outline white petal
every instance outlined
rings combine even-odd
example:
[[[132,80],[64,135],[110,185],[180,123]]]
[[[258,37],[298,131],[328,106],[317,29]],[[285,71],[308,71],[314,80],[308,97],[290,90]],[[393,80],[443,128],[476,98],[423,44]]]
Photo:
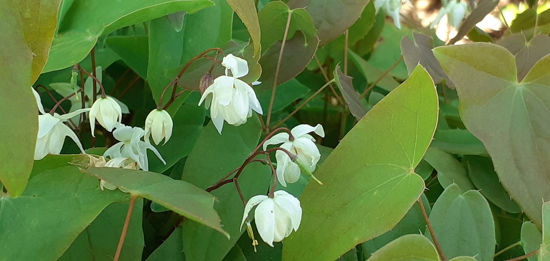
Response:
[[[56,118],[58,118],[62,121],[67,121],[67,120],[72,118],[82,113],[84,113],[90,111],[90,109],[89,108],[85,108],[83,109],[78,109],[74,111],[70,112],[66,114],[61,115]]]
[[[230,54],[226,56],[225,56],[222,61],[222,65],[228,69],[231,70],[232,76],[236,78],[239,78],[248,74],[248,68],[247,61],[241,58],[235,56],[231,54]]]
[[[290,216],[285,209],[282,208],[277,204],[275,202],[274,207],[275,216],[274,237],[274,242],[279,242],[281,241],[291,233],[293,228],[292,223]]]
[[[217,116],[212,117],[212,121],[214,125],[219,133],[220,135],[222,132],[224,119],[222,115],[221,114],[215,115]]]
[[[294,183],[298,181],[301,173],[299,166],[296,163],[289,160],[289,161],[284,171],[283,176],[286,183]]]
[[[289,215],[291,219],[294,230],[296,231],[301,223],[302,211],[299,200],[297,198],[283,190],[279,190],[274,193],[274,199],[275,203],[285,210]]]
[[[240,227],[241,231],[244,223],[253,207],[260,203],[264,200],[268,198],[266,195],[257,195],[249,199],[245,207],[243,216],[242,221]]]
[[[121,147],[125,144],[122,142],[118,142],[106,150],[103,155],[104,157],[108,157],[112,159],[122,157],[121,152]]]
[[[276,154],[277,167],[276,170],[277,178],[280,184],[285,187],[287,186],[284,175],[286,169],[291,162],[290,157],[285,153],[281,151],[277,151]]]
[[[273,247],[274,236],[275,228],[275,222],[274,203],[273,199],[267,198],[261,202],[258,206],[255,211],[255,222],[259,233],[261,237],[264,242]]]
[[[308,139],[304,138],[299,138],[294,141],[293,145],[295,150],[296,150],[298,159],[301,160],[302,163],[307,165],[310,171],[313,171],[321,155],[315,143]]]
[[[63,124],[62,124],[60,128],[62,128],[65,137],[66,136],[67,136],[73,140],[78,147],[82,153],[82,154],[86,154],[78,137],[69,127]]]
[[[291,132],[294,137],[294,138],[298,138],[305,134],[312,132],[313,132],[320,136],[320,137],[324,137],[325,134],[322,125],[318,124],[314,127],[310,125],[306,124],[300,124],[292,129]]]
[[[60,120],[53,116],[47,113],[46,114],[40,115],[38,116],[39,126],[38,132],[37,134],[37,138],[41,138],[48,134],[53,128],[57,124],[61,121]]]
[[[213,94],[214,89],[213,85],[215,85],[214,84],[210,85],[202,95],[198,105],[200,106],[204,100],[205,100],[208,95]],[[207,109],[210,105],[208,102],[206,105]]]
[[[161,155],[156,148],[152,145],[148,143],[144,142],[140,142],[142,145],[143,143],[144,148],[151,150],[161,161],[164,164],[166,164],[165,160],[163,159]],[[144,151],[145,156],[146,155],[146,151]]]
[[[269,139],[263,144],[263,149],[266,150],[266,149],[269,145],[273,145],[282,143],[287,142],[289,141],[289,137],[288,133],[284,132],[280,133],[279,133],[273,136]]]
[[[35,98],[38,109],[40,113],[45,114],[45,112],[43,106],[41,102],[41,100],[40,95],[36,91],[31,85],[31,89]]]
[[[233,98],[233,95],[235,90],[234,86],[235,78],[227,76],[220,76],[215,79],[213,84],[215,89],[212,91],[214,91],[213,96],[213,103],[218,103],[225,106],[229,105]]]
[[[45,157],[48,153],[47,148],[47,137],[42,137],[44,138],[38,138],[36,142],[36,144],[34,156],[34,160],[40,160]]]

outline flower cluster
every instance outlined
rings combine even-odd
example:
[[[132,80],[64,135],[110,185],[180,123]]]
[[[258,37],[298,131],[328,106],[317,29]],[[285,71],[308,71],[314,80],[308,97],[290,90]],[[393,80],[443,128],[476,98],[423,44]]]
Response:
[[[400,29],[401,28],[400,19],[400,10],[402,6],[402,0],[375,0],[374,5],[377,12],[378,12],[380,8],[382,8],[386,14],[387,14],[393,18],[394,23],[396,27]]]
[[[72,121],[81,119],[80,114],[88,112],[91,135],[95,137],[96,122],[106,131],[110,132],[118,142],[107,149],[102,156],[89,156],[90,160],[89,166],[149,170],[147,151],[151,151],[165,164],[164,159],[150,141],[157,145],[164,141],[165,144],[172,136],[173,122],[169,113],[165,110],[171,103],[175,97],[165,105],[159,101],[159,107],[147,115],[144,128],[127,126],[122,123],[122,115],[129,112],[128,108],[121,102],[112,97],[106,95],[99,78],[88,73],[89,77],[83,88],[79,88],[73,80],[69,83],[55,83],[53,88],[59,93],[67,94],[64,99],[71,101],[71,112],[61,115],[55,113],[55,109],[60,105],[61,101],[56,104],[49,113],[45,112],[38,93],[33,90],[39,113],[39,127],[34,160],[40,160],[48,154],[60,154],[66,136],[74,141],[81,152],[85,154],[84,148],[75,132],[76,126]],[[257,245],[250,223],[249,213],[254,210],[254,216],[257,229],[262,239],[270,246],[275,242],[279,242],[298,229],[301,221],[302,211],[299,199],[283,190],[275,190],[278,183],[284,187],[299,180],[301,172],[316,180],[313,174],[321,155],[311,132],[324,138],[324,131],[321,125],[313,126],[302,124],[290,130],[286,128],[275,129],[243,164],[234,177],[227,180],[223,179],[206,190],[210,191],[232,181],[238,186],[238,177],[245,165],[256,160],[270,165],[273,176],[273,183],[268,195],[256,195],[246,203],[244,197],[240,194],[245,206],[241,227],[246,223],[249,234],[253,240],[253,246]],[[221,64],[225,69],[225,74],[214,79],[209,72],[201,81],[200,89],[202,93],[199,106],[204,102],[209,109],[212,122],[221,135],[224,122],[237,126],[245,123],[252,114],[252,110],[262,115],[262,108],[252,87],[240,78],[248,74],[249,70],[246,60],[229,54],[223,58]],[[101,90],[101,96],[93,92],[91,78],[99,83]],[[102,180],[99,185],[101,189],[115,189],[117,187]],[[79,100],[78,90],[85,92],[79,97],[92,96],[94,99]],[[270,152],[275,152],[276,168],[270,157]],[[253,159],[258,155],[266,155],[266,160]],[[286,132],[276,133],[282,129]],[[96,100],[89,105],[90,100]]]
[[[315,138],[308,133],[312,132],[324,138],[324,131],[321,125],[313,126],[303,124],[297,126],[286,133],[279,133],[262,143],[265,151],[269,145],[281,144],[276,151],[276,158],[277,162],[276,175],[277,179],[282,186],[286,187],[288,183],[293,183],[298,181],[302,171],[314,178],[312,174],[316,167],[321,155],[317,147],[314,142]],[[254,215],[257,229],[261,237],[268,245],[273,246],[273,242],[280,242],[292,232],[297,230],[301,221],[302,210],[298,199],[292,195],[282,190],[272,192],[272,196],[258,195],[251,198],[246,204],[243,217],[241,224],[241,228],[247,219],[251,210],[257,205]]]
[[[444,0],[444,5],[441,9],[438,15],[431,25],[431,29],[432,28],[439,23],[443,16],[447,15],[448,24],[452,25],[454,28],[458,28],[464,18],[466,14],[467,8],[467,4],[460,0],[449,0],[448,2]]]

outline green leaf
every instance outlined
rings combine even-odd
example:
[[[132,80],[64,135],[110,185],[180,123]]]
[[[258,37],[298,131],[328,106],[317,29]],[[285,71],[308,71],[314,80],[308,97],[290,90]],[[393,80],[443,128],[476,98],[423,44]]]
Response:
[[[96,43],[99,36],[109,33],[126,26],[137,24],[170,14],[175,12],[184,11],[191,13],[203,8],[211,5],[211,1],[207,0],[139,0],[131,1],[90,0],[86,1],[74,1],[68,10],[59,26],[57,35],[55,37],[50,52],[50,56],[44,70],[46,72],[62,69],[71,66],[85,58]]]
[[[409,234],[416,234],[420,231],[423,231],[426,227],[426,223],[421,209],[419,204],[414,204],[412,208],[409,211],[403,218],[393,229],[389,231],[384,234],[370,240],[362,244],[364,250],[369,253],[369,255],[375,252],[379,249],[383,247],[387,244],[396,239],[402,236]],[[430,214],[429,203],[425,195],[423,195],[422,199],[426,208],[426,212]]]
[[[211,122],[204,128],[187,160],[182,179],[192,183],[203,189],[213,185],[221,178],[228,173],[241,165],[257,145],[261,131],[261,126],[256,117],[248,118],[247,123],[241,126],[232,126],[226,123],[221,136]],[[211,229],[187,221],[183,223],[183,242],[187,260],[221,260],[231,249],[244,231],[239,229],[244,209],[243,204],[233,184],[228,184],[211,192],[217,199],[215,207],[220,215],[224,228],[230,236],[229,240]],[[269,168],[258,163],[254,163],[246,167],[239,179],[239,184],[246,200],[253,196],[266,193],[268,188],[271,175]]]
[[[542,244],[540,245],[539,260],[548,260],[549,257],[550,259],[550,202],[545,202],[542,207],[543,226],[542,233]]]
[[[204,9],[194,14],[188,15],[184,18],[183,43],[183,50],[181,59],[182,63],[187,63],[189,59],[199,54],[208,48],[217,47],[225,47],[232,38],[232,33],[233,11],[226,0],[213,0],[215,5]]]
[[[70,247],[59,260],[63,261],[80,260],[110,260],[114,257],[120,237],[120,232],[122,229],[129,206],[129,202],[123,203],[115,203],[105,208],[101,214],[80,234]],[[119,260],[129,260],[127,261],[141,260],[144,244],[144,239],[142,226],[143,204],[143,200],[136,200],[135,206]]]
[[[342,94],[347,105],[352,115],[358,120],[359,120],[368,112],[362,104],[360,96],[355,90],[353,86],[353,78],[346,75],[342,72],[339,65],[337,64],[333,75],[337,86]]]
[[[545,141],[550,139],[550,124],[546,116],[550,102],[549,82],[550,76],[550,57],[546,56],[536,64],[522,81],[518,82],[514,56],[504,48],[497,45],[482,43],[464,45],[440,47],[434,49],[434,53],[451,79],[455,83],[460,100],[460,116],[468,130],[482,141],[491,157],[500,180],[511,196],[532,220],[536,225],[541,225],[541,199],[550,199],[550,178],[547,171],[550,167],[550,163],[547,159],[550,155]]]
[[[521,244],[523,248],[525,253],[529,253],[536,250],[540,248],[542,241],[542,235],[535,224],[531,222],[527,221],[522,224],[521,231]],[[529,261],[536,261],[538,258],[538,254],[528,258]]]
[[[0,25],[2,48],[0,48],[0,78],[3,82],[0,86],[0,113],[2,117],[0,124],[0,158],[4,159],[0,167],[0,180],[11,196],[19,196],[25,188],[32,169],[38,124],[37,109],[34,97],[29,86],[31,86],[33,56],[25,41],[24,26],[20,21],[19,14],[13,11],[18,7],[14,6],[16,1],[5,1],[0,6],[0,16],[3,20]]]
[[[157,203],[191,220],[195,221],[212,228],[226,235],[220,224],[220,220],[216,212],[213,208],[214,201],[214,197],[208,193],[187,182],[173,179],[167,176],[158,173],[126,169],[112,168],[91,168],[84,171],[115,186],[121,190],[130,194],[148,199]]]
[[[275,76],[275,72],[281,48],[281,44],[285,30],[287,21],[289,14],[291,17],[285,47],[282,55],[280,68],[277,83],[281,84],[295,77],[304,70],[312,59],[318,45],[318,37],[311,17],[306,10],[301,8],[292,10],[283,2],[278,1],[267,4],[260,12],[259,17],[260,27],[262,32],[261,41],[263,52],[260,62],[263,73],[261,80],[263,85],[258,86],[263,90],[271,90]]]
[[[487,155],[487,152],[482,142],[473,135],[467,130],[463,129],[438,129],[435,134],[434,139],[431,146],[439,149],[448,153],[454,154],[465,155]]]
[[[455,257],[449,260],[450,261],[476,261],[477,259],[473,257],[467,256],[458,256],[460,257]]]
[[[256,57],[256,60],[259,60],[261,53],[261,33],[259,21],[258,14],[256,10],[256,6],[255,1],[251,0],[227,0],[228,4],[239,17],[246,27],[250,35],[250,37],[253,43],[254,51],[254,57]]]
[[[164,17],[150,21],[149,32],[149,55],[147,67],[147,80],[157,106],[159,104],[161,95],[165,87],[176,77],[177,73],[170,69],[177,68],[180,64],[183,53],[184,31],[179,32],[175,31],[169,20]],[[166,91],[162,106],[166,104],[170,98],[172,86]],[[171,107],[179,107],[184,100],[180,99]]]
[[[512,22],[510,28],[512,33],[524,32],[529,40],[533,36],[535,25],[538,33],[542,32],[543,34],[547,34],[550,30],[550,10],[543,11],[537,15],[537,10],[534,8],[530,8],[517,15],[515,19]],[[538,22],[536,21],[538,18]]]
[[[193,104],[183,104],[181,109],[173,116],[173,129],[172,136],[166,144],[160,144],[156,147],[167,164],[163,164],[156,156],[149,157],[149,167],[151,171],[162,173],[167,170],[190,153],[201,132],[205,118],[205,110],[202,108]]]
[[[183,244],[182,240],[183,238],[182,231],[182,227],[177,227],[167,239],[145,260],[150,261],[165,261],[169,260],[172,261],[185,261],[185,257],[183,249]]]
[[[278,112],[284,109],[295,101],[305,97],[306,95],[310,93],[310,89],[306,86],[294,78],[278,86],[273,105],[272,113]],[[258,98],[264,112],[267,112],[272,92],[267,91],[259,95]]]
[[[371,109],[355,127],[345,136],[315,174],[324,184],[309,183],[301,197],[303,215],[300,228],[284,242],[283,259],[294,260],[333,260],[354,246],[384,233],[396,225],[420,196],[424,188],[423,179],[413,171],[421,160],[429,145],[436,127],[438,104],[437,95],[432,81],[427,72],[420,65],[406,82],[397,88]]]
[[[493,260],[496,241],[495,236],[495,226],[489,204],[485,199],[478,191],[472,190],[462,193],[461,189],[455,184],[447,187],[437,200],[434,205],[430,214],[429,219],[434,229],[435,235],[441,246],[442,251],[449,258],[460,256],[476,256],[479,261]]]
[[[148,57],[148,38],[145,36],[114,36],[106,39],[105,44],[112,50],[134,71],[142,78],[147,79]]]
[[[469,190],[474,188],[473,184],[469,181],[468,175],[466,171],[459,161],[452,156],[452,155],[438,149],[431,147],[427,152],[424,158],[437,172],[438,176],[438,180],[442,187],[445,188],[452,184],[457,184],[463,191]]]
[[[466,162],[468,170],[468,174],[472,182],[489,201],[506,211],[510,213],[519,213],[522,211],[519,207],[510,197],[501,185],[497,175],[494,170],[492,162],[490,158],[482,157],[475,157],[471,156],[466,158]]]
[[[287,3],[292,9],[299,8],[305,8],[311,14],[314,23],[319,33],[320,45],[323,45],[337,38],[342,34],[358,20],[369,1],[357,0],[292,0]]]
[[[33,53],[32,62],[32,73],[30,82],[34,83],[42,71],[46,63],[58,21],[58,11],[60,6],[61,0],[43,0],[39,1],[33,0],[21,0],[17,2],[20,19],[26,43]]]
[[[74,156],[48,156],[37,163],[37,168],[34,172],[25,191],[19,198],[1,197],[0,204],[0,251],[5,260],[57,260],[78,236],[100,213],[107,206],[112,203],[128,200],[128,196],[118,191],[100,191],[98,180],[80,172],[78,168],[67,164]],[[82,160],[88,160],[84,157],[76,156]]]
[[[425,236],[412,234],[403,236],[391,242],[373,254],[368,260],[371,261],[383,261],[398,260],[421,261],[426,261],[431,260],[436,261],[440,261],[437,251],[434,246]]]
[[[402,56],[400,43],[402,38],[406,36],[411,38],[412,32],[405,27],[400,30],[393,26],[385,26],[382,31],[381,36],[376,44],[378,46],[373,51],[370,57],[369,62],[379,70],[381,71],[385,71],[391,68]],[[407,68],[403,60],[395,68],[390,71],[389,75],[393,76],[399,79],[406,79],[408,76]]]
[[[366,79],[369,84],[375,82],[378,78],[383,77],[376,85],[388,91],[395,89],[399,84],[391,75],[383,75],[383,72],[378,69],[370,63],[366,61],[361,57],[352,51],[348,51],[351,59],[357,67],[361,73]]]
[[[516,55],[516,63],[518,70],[518,80],[522,80],[527,74],[532,67],[543,57],[550,53],[550,36],[546,35],[539,35],[529,41]]]

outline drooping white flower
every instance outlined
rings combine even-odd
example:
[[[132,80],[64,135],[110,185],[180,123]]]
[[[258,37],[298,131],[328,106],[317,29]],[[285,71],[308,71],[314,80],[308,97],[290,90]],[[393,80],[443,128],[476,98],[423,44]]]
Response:
[[[116,157],[118,158],[113,158],[104,164],[104,167],[118,168],[131,169],[138,170],[139,168],[138,163],[133,160],[129,158],[121,157]],[[114,185],[104,180],[100,180],[100,189],[102,190],[106,189],[110,190],[114,190],[117,188],[116,185]]]
[[[105,151],[104,156],[111,159],[120,158],[129,158],[135,161],[142,170],[148,170],[148,164],[147,149],[151,150],[164,164],[166,164],[159,152],[150,143],[140,140],[144,135],[144,130],[138,127],[132,127],[119,124],[119,126],[114,130],[113,135],[119,142],[115,144]]]
[[[34,160],[39,160],[50,154],[59,154],[63,147],[65,137],[68,137],[72,139],[83,153],[85,153],[81,143],[77,136],[69,127],[64,124],[65,121],[81,113],[88,111],[90,109],[81,109],[74,112],[62,115],[56,114],[52,115],[48,113],[42,114],[38,116],[39,126],[34,156]]]
[[[92,136],[96,137],[94,133],[95,127],[95,120],[97,120],[106,130],[110,132],[121,122],[122,116],[121,107],[112,97],[107,96],[104,98],[100,98],[95,101],[92,106],[89,114],[90,120],[90,124]]]
[[[401,0],[375,0],[374,5],[377,12],[381,8],[383,9],[385,13],[393,18],[394,23],[396,27],[400,29],[401,28],[400,23],[400,15],[399,17],[401,6],[402,8],[402,4]]]
[[[145,141],[149,143],[149,137],[152,136],[154,142],[157,146],[164,138],[164,145],[170,138],[172,133],[173,123],[172,119],[169,114],[166,110],[162,110],[154,109],[148,115],[145,122]]]
[[[246,204],[243,217],[241,224],[241,230],[243,225],[248,217],[250,211],[257,205],[254,216],[257,229],[263,241],[273,247],[273,242],[281,242],[285,237],[289,236],[292,230],[297,231],[301,221],[302,211],[299,200],[290,194],[282,190],[280,190],[275,192],[273,198],[263,195],[258,195],[251,198]]]
[[[431,29],[437,24],[438,24],[444,15],[447,15],[448,23],[454,27],[454,28],[458,28],[460,24],[465,16],[467,9],[467,5],[465,2],[458,0],[450,0],[440,11],[438,15],[431,25]]]
[[[287,150],[296,156],[296,162],[292,161],[288,154],[282,151],[278,150],[276,152],[277,167],[276,171],[279,182],[284,186],[288,183],[293,183],[299,180],[300,174],[300,165],[311,174],[314,171],[321,155],[315,143],[315,139],[307,133],[313,132],[322,137],[324,137],[324,132],[323,127],[319,124],[314,127],[306,124],[302,124],[295,127],[291,130],[292,140],[289,134],[285,132],[276,134],[265,142],[263,146],[264,150],[270,145],[279,144],[283,143],[280,147]]]
[[[254,91],[247,83],[237,78],[246,75],[248,72],[247,62],[243,59],[231,55],[227,55],[222,61],[222,65],[226,67],[226,75],[217,77],[212,84],[204,92],[199,102],[200,106],[206,99],[206,107],[210,109],[211,118],[220,135],[222,130],[224,120],[229,124],[237,126],[245,123],[252,114],[252,109],[262,115],[262,109]],[[230,77],[228,72],[232,72]]]

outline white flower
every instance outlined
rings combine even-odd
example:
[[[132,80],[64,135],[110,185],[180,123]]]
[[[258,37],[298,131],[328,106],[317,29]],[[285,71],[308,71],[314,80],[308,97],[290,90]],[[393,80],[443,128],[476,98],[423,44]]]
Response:
[[[39,126],[34,156],[34,160],[39,160],[50,154],[59,154],[63,147],[65,137],[71,138],[79,148],[83,154],[85,153],[80,141],[75,133],[67,126],[63,123],[72,117],[90,109],[82,109],[74,112],[62,115],[56,114],[52,115],[48,113],[44,114],[38,116]]]
[[[40,96],[32,86],[31,85],[31,89],[34,95],[37,105],[38,109],[40,113],[45,114],[45,112],[43,106],[41,102],[41,100]]]
[[[170,138],[172,133],[173,123],[172,119],[169,114],[169,113],[164,110],[155,109],[149,113],[146,119],[145,124],[145,141],[149,143],[149,137],[152,136],[154,143],[158,145],[164,138],[164,145]]]
[[[377,12],[382,7],[385,12],[385,13],[392,17],[394,21],[395,26],[400,29],[401,28],[400,23],[400,19],[399,15],[402,4],[401,0],[375,0],[374,5]]]
[[[140,168],[139,167],[135,161],[129,158],[121,157],[116,157],[118,158],[113,158],[104,164],[104,167],[119,168],[138,170]],[[100,180],[100,189],[103,191],[105,188],[109,190],[114,190],[117,188],[116,185],[109,183],[104,180]]]
[[[285,191],[279,190],[274,193],[274,199],[264,195],[258,195],[251,198],[246,204],[243,217],[241,224],[241,229],[250,212],[254,206],[258,205],[255,211],[255,221],[257,229],[263,241],[273,247],[273,242],[280,242],[292,232],[292,230],[297,231],[301,221],[302,211],[299,200],[295,197]]]
[[[445,15],[447,15],[448,23],[452,25],[454,28],[458,28],[460,24],[465,16],[467,8],[467,4],[465,2],[458,0],[450,0],[447,5],[444,6],[440,11],[438,15],[434,21],[431,25],[431,29],[437,24],[438,24],[441,19]]]
[[[300,168],[299,163],[307,172],[312,173],[315,169],[320,157],[320,153],[315,143],[315,139],[307,133],[313,132],[322,137],[324,137],[324,132],[323,127],[319,124],[314,127],[306,124],[302,124],[293,128],[291,132],[293,139],[291,141],[289,134],[285,132],[281,133],[275,135],[265,142],[263,146],[264,150],[270,145],[283,143],[280,147],[285,149],[296,156],[296,162],[293,162],[287,153],[279,150],[276,151],[277,168],[276,170],[278,179],[282,186],[286,186],[286,183],[293,183],[299,180],[300,174]]]
[[[120,158],[129,158],[135,161],[141,169],[148,171],[148,164],[147,149],[152,150],[159,159],[165,164],[166,164],[159,152],[148,142],[141,141],[141,139],[144,135],[144,130],[138,127],[131,127],[120,124],[113,133],[113,135],[119,142],[115,144],[106,151],[105,150],[104,156],[111,159]]]
[[[210,109],[211,118],[220,135],[222,130],[224,120],[229,124],[237,126],[245,123],[252,114],[252,109],[262,115],[262,109],[253,89],[245,82],[237,78],[246,75],[248,72],[247,62],[243,59],[229,55],[223,58],[222,65],[226,66],[226,76],[220,76],[214,80],[213,84],[209,86],[203,94],[200,100],[199,105],[206,99],[206,107]],[[231,71],[231,76],[228,76],[228,71]]]
[[[110,132],[121,122],[122,117],[121,106],[112,98],[108,96],[104,98],[100,98],[95,101],[92,106],[89,113],[90,121],[91,132],[94,137],[95,121],[96,119],[106,130]]]

